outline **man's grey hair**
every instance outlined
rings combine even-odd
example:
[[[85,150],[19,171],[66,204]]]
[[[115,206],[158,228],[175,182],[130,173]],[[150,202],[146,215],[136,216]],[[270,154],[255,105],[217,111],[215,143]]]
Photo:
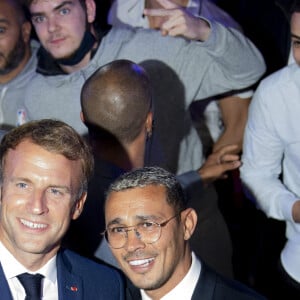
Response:
[[[169,205],[173,206],[175,212],[178,213],[186,208],[186,201],[184,193],[182,188],[176,176],[162,168],[158,167],[146,167],[138,169],[126,173],[122,175],[113,182],[110,186],[107,192],[107,199],[111,192],[120,192],[129,189],[139,188],[143,188],[149,186],[161,186],[165,187],[166,191],[166,199]]]

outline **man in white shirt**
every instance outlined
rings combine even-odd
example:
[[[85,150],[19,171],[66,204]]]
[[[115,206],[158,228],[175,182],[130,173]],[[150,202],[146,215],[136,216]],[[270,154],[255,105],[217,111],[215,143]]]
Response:
[[[242,180],[253,195],[262,211],[269,217],[286,221],[286,235],[287,241],[280,255],[280,269],[286,279],[278,284],[272,284],[272,288],[281,286],[282,297],[286,299],[299,299],[300,291],[300,193],[299,183],[300,179],[299,157],[300,149],[300,138],[298,121],[300,113],[300,38],[300,1],[295,1],[291,11],[291,34],[292,48],[295,62],[276,72],[262,81],[255,94],[250,106],[249,117],[245,133],[243,160],[241,171]],[[287,285],[280,286],[286,281]]]
[[[108,191],[105,206],[105,213],[106,225],[105,236],[120,267],[136,288],[129,286],[127,290],[127,299],[182,299],[229,299],[233,300],[254,299],[263,299],[263,297],[239,283],[225,279],[213,271],[201,261],[191,252],[188,241],[192,235],[197,222],[197,215],[194,209],[186,207],[185,197],[181,187],[175,176],[159,167],[145,167],[121,175],[110,187]]]
[[[1,173],[0,240],[0,281],[1,299],[9,300],[16,299],[32,299],[54,300],[61,299],[123,299],[123,291],[121,278],[116,271],[104,266],[99,265],[68,250],[60,249],[61,241],[71,221],[77,219],[81,213],[86,199],[88,181],[93,169],[93,159],[88,147],[79,135],[71,127],[60,121],[46,120],[41,120],[23,125],[8,132],[2,140],[0,148]],[[33,286],[37,286],[35,298],[27,298],[34,290]],[[31,281],[28,286],[28,277]]]

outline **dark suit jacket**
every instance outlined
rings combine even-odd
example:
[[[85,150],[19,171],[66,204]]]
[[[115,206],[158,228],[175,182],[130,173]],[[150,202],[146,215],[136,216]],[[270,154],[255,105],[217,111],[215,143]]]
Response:
[[[266,298],[258,294],[244,285],[236,281],[230,280],[223,277],[215,272],[202,262],[201,263],[201,273],[194,291],[192,298],[192,300],[257,300],[262,300]],[[132,285],[132,283],[128,283],[126,294],[126,300],[141,300],[141,296],[139,290]]]
[[[124,299],[123,283],[121,277],[118,272],[110,268],[95,263],[80,256],[69,250],[62,250],[58,252],[57,261],[57,269],[58,289],[59,299],[64,300],[90,300],[95,299],[99,300],[101,299],[105,300],[110,299]],[[0,298],[4,300],[13,300],[7,281],[4,275],[2,268],[0,264]]]

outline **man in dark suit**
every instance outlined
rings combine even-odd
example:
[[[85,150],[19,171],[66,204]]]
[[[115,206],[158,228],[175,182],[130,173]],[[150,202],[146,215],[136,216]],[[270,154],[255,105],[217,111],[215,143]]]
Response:
[[[104,266],[97,264],[70,251],[60,248],[61,241],[72,219],[77,219],[82,212],[87,193],[87,185],[93,169],[93,159],[89,148],[78,134],[71,127],[60,121],[48,120],[40,120],[23,125],[7,133],[2,140],[0,147],[0,158],[1,164],[0,171],[1,185],[0,228],[0,281],[1,299],[64,299],[123,299],[123,284],[120,276],[116,271]]]
[[[224,278],[216,273],[204,264],[190,249],[188,241],[192,235],[197,222],[197,215],[194,209],[186,207],[183,191],[175,176],[159,167],[146,167],[126,173],[118,178],[109,188],[105,205],[106,230],[105,235],[114,255],[123,271],[132,282],[135,287],[129,287],[127,293],[128,299],[205,299],[228,299],[232,300],[261,299],[264,298],[242,284]]]

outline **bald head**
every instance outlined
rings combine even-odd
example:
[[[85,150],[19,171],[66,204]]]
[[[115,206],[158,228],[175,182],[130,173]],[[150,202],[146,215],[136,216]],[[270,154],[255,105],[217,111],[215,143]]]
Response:
[[[97,70],[85,83],[82,89],[81,96],[81,101],[82,111],[85,122],[89,129],[90,133],[94,131],[104,131],[112,135],[122,143],[130,143],[139,135],[144,126],[148,114],[151,108],[151,92],[149,80],[143,68],[132,62],[125,60],[117,60],[106,65]]]

